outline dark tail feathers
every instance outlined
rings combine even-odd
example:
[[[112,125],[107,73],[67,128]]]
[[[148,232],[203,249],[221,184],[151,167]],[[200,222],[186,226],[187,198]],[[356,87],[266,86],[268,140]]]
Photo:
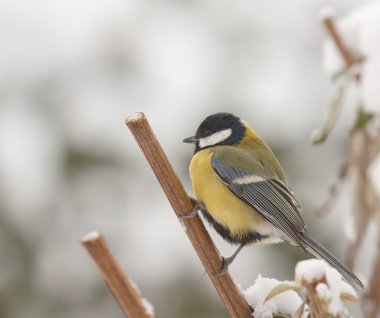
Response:
[[[317,258],[321,258],[325,260],[332,266],[338,270],[351,284],[354,283],[358,286],[363,289],[364,287],[362,283],[355,274],[350,271],[346,266],[339,261],[336,257],[320,244],[311,238],[307,233],[303,233],[302,239],[305,244],[307,251]]]

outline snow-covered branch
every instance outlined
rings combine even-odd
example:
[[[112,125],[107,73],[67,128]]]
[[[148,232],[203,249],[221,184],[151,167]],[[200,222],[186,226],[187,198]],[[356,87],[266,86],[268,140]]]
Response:
[[[356,293],[352,286],[346,282],[338,271],[330,266],[324,260],[310,259],[298,263],[295,270],[295,281],[281,281],[271,278],[266,278],[260,277],[256,279],[255,283],[243,292],[248,302],[254,309],[254,316],[260,318],[283,317],[313,318],[328,317],[334,317],[347,318],[351,316],[346,306],[346,302],[357,303],[357,297]]]

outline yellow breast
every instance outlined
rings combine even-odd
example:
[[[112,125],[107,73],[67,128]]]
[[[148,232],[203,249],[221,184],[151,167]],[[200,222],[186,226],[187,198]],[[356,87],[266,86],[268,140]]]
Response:
[[[262,216],[257,213],[254,209],[234,195],[218,178],[211,166],[212,148],[207,148],[195,154],[192,159],[190,166],[190,175],[196,199],[204,204],[209,214],[219,223],[227,227],[233,236],[239,236],[252,230],[254,226],[261,224],[265,221]]]

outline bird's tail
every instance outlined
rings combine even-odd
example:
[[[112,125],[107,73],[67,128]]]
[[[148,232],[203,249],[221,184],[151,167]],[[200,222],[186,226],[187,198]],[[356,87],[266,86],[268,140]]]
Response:
[[[325,248],[320,244],[311,238],[307,233],[303,233],[302,239],[305,244],[307,251],[317,258],[321,258],[325,260],[332,266],[338,270],[352,285],[354,283],[361,288],[364,288],[363,284],[355,274],[351,271],[343,264],[331,253]]]

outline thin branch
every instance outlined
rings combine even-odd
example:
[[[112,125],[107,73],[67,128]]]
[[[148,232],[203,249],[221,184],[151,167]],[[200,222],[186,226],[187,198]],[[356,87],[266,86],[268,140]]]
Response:
[[[364,306],[366,307],[366,313],[368,318],[374,318],[379,317],[380,311],[380,274],[379,276],[380,270],[380,243],[378,246],[378,252],[376,261],[375,261],[372,275],[368,291],[365,296],[365,302]]]
[[[378,154],[380,147],[380,142],[379,133],[371,137],[369,133],[368,124],[363,127],[354,129],[350,141],[350,150],[348,158],[348,166],[345,174],[351,179],[352,189],[352,212],[355,235],[355,237],[350,243],[347,255],[348,266],[352,269],[357,258],[359,249],[366,233],[370,222],[376,219],[376,215],[380,209],[380,199],[368,174],[368,170],[373,160]],[[380,310],[380,243],[368,290],[364,297],[363,311],[365,317],[372,318],[378,317]],[[348,70],[356,63],[361,61],[347,47],[335,26],[332,16],[326,16],[323,22],[345,63]],[[360,73],[357,73],[355,79],[360,81]]]
[[[175,212],[177,216],[184,225],[184,229],[206,270],[228,311],[231,317],[251,317],[251,313],[250,308],[229,273],[221,276],[216,275],[222,267],[222,259],[206,229],[198,215],[190,218],[182,218],[192,212],[193,208],[193,203],[186,193],[182,184],[172,167],[167,157],[155,136],[144,114],[142,113],[136,113],[126,118],[126,123],[134,136],[154,172]]]
[[[369,153],[370,145],[371,141],[368,135],[364,129],[358,129],[353,132],[350,140],[349,161],[349,176],[351,180],[352,190],[352,216],[354,220],[355,232],[355,239],[349,243],[347,258],[347,262],[350,269],[353,269],[356,258],[368,225],[371,219],[371,209],[368,200],[368,173],[367,171],[370,164]]]
[[[324,311],[322,307],[321,303],[315,290],[316,283],[314,282],[305,282],[304,284],[305,290],[306,288],[309,303],[310,311],[310,318],[320,318],[324,317]]]
[[[365,313],[367,318],[374,318],[379,317],[380,313],[380,238],[378,238],[377,247],[377,256],[373,266],[371,277],[369,281],[368,289],[364,297],[364,302],[363,309]],[[369,206],[372,222],[376,222],[378,227],[380,226],[378,217],[380,210],[380,200],[379,196],[371,179],[368,179],[367,189],[367,197],[369,202]]]
[[[332,15],[326,15],[322,20],[325,27],[335,44],[346,65],[346,66],[342,73],[342,79],[334,95],[327,115],[322,125],[312,133],[312,141],[315,145],[325,141],[331,132],[341,112],[343,104],[343,100],[346,94],[349,85],[352,79],[359,81],[360,79],[360,73],[352,74],[351,67],[359,61],[345,44],[335,25]]]
[[[301,306],[300,306],[295,314],[295,318],[302,318],[304,313],[305,307],[305,302],[302,302]]]
[[[354,64],[356,63],[356,60],[354,56],[345,44],[342,38],[337,30],[332,16],[326,16],[323,20],[323,22],[327,30],[334,42],[341,55],[344,60],[347,67],[348,68],[349,68]]]
[[[153,316],[148,312],[149,310],[144,302],[144,300],[136,289],[134,284],[130,282],[123,272],[113,256],[102,234],[95,232],[91,232],[82,238],[81,243],[88,251],[96,263],[101,273],[103,278],[121,307],[126,316],[130,318],[153,318]]]

